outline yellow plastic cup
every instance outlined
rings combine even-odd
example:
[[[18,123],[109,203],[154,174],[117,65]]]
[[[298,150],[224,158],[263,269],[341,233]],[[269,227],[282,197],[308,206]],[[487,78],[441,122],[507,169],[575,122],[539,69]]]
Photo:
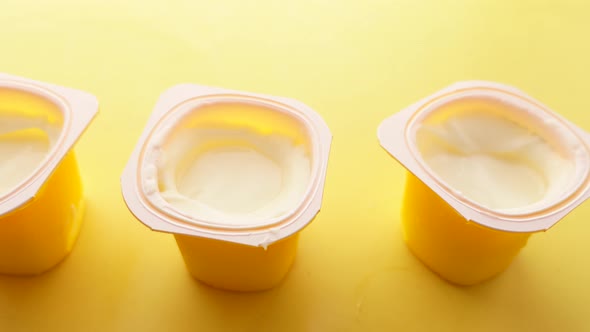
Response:
[[[298,234],[274,243],[266,248],[251,246],[207,238],[175,234],[176,241],[189,271],[196,279],[215,288],[239,291],[258,291],[272,288],[283,280],[293,264],[296,254],[298,242]]]
[[[174,235],[188,270],[194,278],[208,285],[222,289],[236,291],[259,291],[269,289],[277,285],[288,273],[296,255],[299,232],[313,220],[320,210],[331,140],[330,130],[320,116],[304,104],[290,99],[195,85],[185,84],[171,88],[161,96],[138,144],[122,176],[122,190],[127,206],[137,219],[153,230],[170,233]],[[195,159],[219,148],[248,146],[257,149],[261,146],[286,141],[302,149],[309,158],[309,176],[301,194],[288,210],[259,218],[254,214],[237,223],[231,223],[222,217],[205,214],[206,206],[194,211],[189,211],[172,204],[165,194],[169,190],[163,166],[170,158],[170,141],[184,134],[186,129],[190,130],[192,150],[186,152],[187,158]],[[180,162],[173,165],[177,180],[186,165]],[[272,137],[277,139],[258,143],[265,137]],[[247,133],[249,141],[241,137],[242,133]],[[225,199],[220,205],[228,204]]]
[[[71,148],[97,112],[97,103],[94,97],[82,92],[0,73],[0,116],[8,114],[28,122],[52,123],[60,131],[45,158],[32,174],[0,198],[0,274],[15,275],[34,275],[42,273],[54,267],[70,253],[78,236],[84,209],[82,186],[75,155]],[[0,140],[16,141],[39,137],[40,131],[36,128],[25,128],[5,128],[0,134]]]
[[[447,281],[461,285],[473,285],[492,278],[504,271],[527,242],[531,234],[549,229],[590,196],[589,177],[590,154],[588,134],[548,108],[515,88],[492,82],[471,81],[454,84],[386,119],[380,126],[378,135],[382,146],[408,170],[401,213],[401,219],[406,243],[410,249],[427,267]],[[449,115],[474,109],[510,117],[513,121],[537,134],[548,142],[574,165],[573,180],[552,200],[534,205],[531,209],[509,212],[492,209],[482,205],[444,181],[424,160],[417,139],[418,128],[426,121],[444,121]]]
[[[492,229],[466,219],[418,178],[410,173],[407,177],[401,215],[401,219],[405,236],[405,241],[412,252],[432,270],[450,282],[461,285],[470,285],[479,283],[495,276],[503,271],[509,266],[513,259],[526,244],[531,232],[509,232]]]

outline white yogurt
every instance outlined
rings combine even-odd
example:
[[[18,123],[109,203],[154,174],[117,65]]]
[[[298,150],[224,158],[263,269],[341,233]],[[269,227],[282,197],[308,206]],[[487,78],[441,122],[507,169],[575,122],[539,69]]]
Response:
[[[42,163],[55,143],[59,135],[60,129],[59,125],[52,125],[42,119],[34,118],[21,117],[13,115],[4,115],[0,114],[0,197],[6,195],[33,174],[33,173]]]
[[[161,154],[156,165],[158,181],[158,191],[165,202],[181,213],[201,220],[223,225],[246,225],[282,216],[299,206],[309,185],[311,174],[311,163],[304,147],[296,145],[287,137],[276,135],[263,135],[249,129],[217,128],[219,129],[185,128],[171,136],[161,147]]]
[[[423,158],[432,171],[452,188],[461,195],[487,208],[497,211],[515,213],[526,210],[532,205],[550,203],[558,198],[571,185],[575,171],[575,165],[572,160],[561,154],[542,137],[508,118],[495,114],[475,112],[456,114],[441,122],[422,124],[417,133],[417,142]]]

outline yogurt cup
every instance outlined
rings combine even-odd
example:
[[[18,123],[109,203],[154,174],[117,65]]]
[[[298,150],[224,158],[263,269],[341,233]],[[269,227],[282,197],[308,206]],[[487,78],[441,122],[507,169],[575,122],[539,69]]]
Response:
[[[122,175],[122,192],[128,207],[138,220],[153,230],[173,234],[189,271],[195,278],[213,287],[237,291],[257,291],[271,288],[279,283],[288,272],[295,258],[299,232],[313,220],[320,210],[331,142],[331,133],[322,118],[306,105],[291,99],[189,84],[174,86],[162,94]]]
[[[381,145],[408,170],[401,215],[406,242],[411,251],[428,267],[443,278],[455,284],[472,285],[494,277],[506,269],[533,233],[548,230],[590,196],[589,183],[590,155],[588,134],[584,131],[531,97],[512,87],[492,82],[470,81],[452,85],[412,105],[382,122],[377,132]]]
[[[84,211],[82,185],[73,146],[98,112],[97,98],[84,92],[5,74],[0,73],[0,274],[17,275],[32,275],[39,274],[55,266],[71,251],[78,235]]]

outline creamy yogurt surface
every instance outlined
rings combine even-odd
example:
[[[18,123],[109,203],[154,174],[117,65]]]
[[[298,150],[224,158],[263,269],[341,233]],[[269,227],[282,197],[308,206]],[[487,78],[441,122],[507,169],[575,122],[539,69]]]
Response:
[[[185,128],[171,137],[161,148],[162,152],[157,166],[158,192],[166,203],[182,214],[199,220],[222,225],[243,226],[279,217],[298,207],[309,185],[311,174],[311,162],[304,147],[296,145],[288,137],[277,135],[262,135],[253,130],[236,128]]]
[[[455,114],[443,121],[422,124],[417,133],[417,141],[419,149],[425,162],[436,175],[457,193],[487,208],[502,212],[518,213],[527,209],[534,205],[548,203],[559,198],[572,182],[575,165],[573,161],[560,153],[552,145],[539,135],[510,119],[501,115],[475,111]]]
[[[33,174],[34,171],[40,166],[47,156],[58,138],[60,130],[59,125],[52,125],[42,119],[36,118],[22,117],[12,114],[0,114],[0,198],[13,190],[20,184]]]

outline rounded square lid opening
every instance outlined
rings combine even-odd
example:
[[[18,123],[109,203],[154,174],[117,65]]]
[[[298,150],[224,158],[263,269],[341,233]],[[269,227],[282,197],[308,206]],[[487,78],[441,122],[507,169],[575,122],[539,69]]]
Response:
[[[153,130],[144,147],[139,166],[141,186],[144,196],[157,209],[165,213],[178,223],[215,229],[254,230],[278,225],[299,211],[306,204],[314,187],[314,180],[319,173],[320,161],[317,134],[305,118],[278,104],[260,99],[252,99],[235,96],[211,96],[185,103],[167,113]]]
[[[559,206],[575,195],[588,178],[589,160],[587,148],[574,131],[553,114],[520,97],[498,91],[478,89],[451,94],[425,105],[408,124],[406,133],[414,155],[430,176],[457,199],[468,205],[497,216],[520,217],[530,216]]]

